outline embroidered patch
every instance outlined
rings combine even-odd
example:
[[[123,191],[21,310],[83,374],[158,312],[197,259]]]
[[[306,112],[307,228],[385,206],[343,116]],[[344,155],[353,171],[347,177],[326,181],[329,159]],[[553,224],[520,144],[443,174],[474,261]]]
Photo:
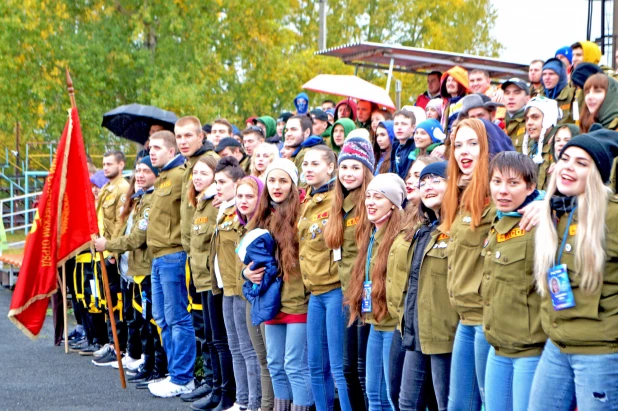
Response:
[[[144,219],[148,220],[149,216],[149,214],[150,208],[146,208],[143,213],[143,215]]]
[[[566,103],[568,104],[562,104],[564,105],[560,106],[561,110],[569,110],[571,107],[570,103]]]
[[[120,200],[123,204],[126,200],[126,195],[122,194],[124,195],[121,195]]]
[[[172,183],[171,180],[167,180],[169,181],[164,181],[156,188],[160,188],[158,189],[164,188],[171,187]]]
[[[437,241],[441,241],[447,239],[449,239],[450,238],[448,234],[443,233],[438,236]]]
[[[576,235],[577,231],[577,229],[578,225],[576,224],[569,226],[569,236],[573,236]]]
[[[328,211],[325,211],[325,212],[314,215],[312,219],[314,221],[318,220],[327,219],[329,215]]]
[[[143,231],[147,229],[148,225],[148,220],[144,219],[141,219],[138,224],[138,229]]]
[[[358,215],[357,217],[351,218],[346,221],[346,226],[349,227],[353,226],[358,224],[360,218]]]
[[[519,136],[524,135],[525,133],[525,128],[521,128],[518,130],[516,135]]]
[[[194,223],[197,224],[207,223],[208,221],[208,217],[200,217],[195,219]]]
[[[470,224],[472,219],[471,218],[470,216],[465,216],[467,217],[463,217],[462,220],[463,223]]]
[[[497,237],[497,242],[503,242],[509,240],[513,238],[524,236],[526,233],[526,231],[520,228],[514,228],[506,234],[498,234]]]

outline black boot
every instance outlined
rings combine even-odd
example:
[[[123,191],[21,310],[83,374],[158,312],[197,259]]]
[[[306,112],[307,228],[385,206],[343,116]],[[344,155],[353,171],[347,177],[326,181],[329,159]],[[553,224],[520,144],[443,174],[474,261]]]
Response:
[[[221,401],[221,395],[217,393],[211,392],[212,393],[194,402],[190,405],[191,409],[201,411],[208,411],[218,406]]]
[[[193,402],[200,399],[208,396],[212,392],[212,388],[208,383],[203,383],[194,389],[192,392],[180,395],[181,400],[185,402]]]
[[[229,409],[233,407],[234,405],[234,400],[231,399],[227,397],[222,397],[221,402],[211,411],[224,411]]]

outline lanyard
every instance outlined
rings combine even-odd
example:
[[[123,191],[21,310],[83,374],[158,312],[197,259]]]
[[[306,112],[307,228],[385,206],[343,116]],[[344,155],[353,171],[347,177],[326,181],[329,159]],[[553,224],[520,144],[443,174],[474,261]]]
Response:
[[[376,229],[374,228],[372,232],[368,248],[366,261],[365,274],[365,282],[369,281],[369,273],[371,257],[375,238]]]
[[[569,230],[572,220],[575,211],[576,211],[577,207],[576,207],[570,212],[565,231],[563,235],[558,257],[558,263],[560,263],[562,259],[563,252],[566,242],[567,237],[569,232]]]

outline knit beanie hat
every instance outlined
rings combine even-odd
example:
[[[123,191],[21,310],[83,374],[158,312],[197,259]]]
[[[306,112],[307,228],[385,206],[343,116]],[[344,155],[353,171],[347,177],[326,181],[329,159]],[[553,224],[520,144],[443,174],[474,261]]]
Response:
[[[444,179],[448,178],[447,177],[447,166],[448,164],[445,160],[440,162],[432,163],[428,165],[423,168],[420,174],[419,181],[421,181],[425,176],[432,175],[436,175]]]
[[[577,66],[571,74],[571,79],[574,85],[582,89],[584,88],[584,85],[587,79],[594,74],[603,73],[603,71],[598,65],[591,63],[583,62],[577,65]]]
[[[439,121],[433,119],[429,119],[417,124],[416,129],[422,129],[427,132],[427,134],[431,137],[432,143],[443,143],[446,136],[444,133],[442,126]]]
[[[103,187],[110,180],[105,177],[104,172],[103,170],[98,170],[97,172],[93,174],[90,178],[90,182],[94,185],[98,187],[99,189]],[[150,157],[146,157],[144,158],[148,158]],[[158,172],[157,170],[157,174],[158,176]]]
[[[423,121],[427,118],[425,110],[423,108],[416,106],[406,105],[401,108],[401,110],[405,110],[410,112],[413,113],[417,124]]]
[[[372,179],[367,188],[367,191],[375,191],[382,194],[397,207],[400,209],[402,204],[405,199],[406,189],[405,183],[396,173],[386,173],[382,174],[379,174]]]
[[[437,98],[430,100],[427,104],[426,109],[428,108],[432,108],[438,112],[440,119],[442,116],[443,110],[442,108],[443,102],[441,98]]]
[[[600,174],[602,179],[605,184],[609,182],[612,164],[614,157],[618,156],[618,132],[602,128],[598,123],[591,127],[592,132],[576,136],[566,143],[560,154],[560,158],[568,147],[579,147],[588,153],[593,160]]]
[[[370,141],[370,134],[368,130],[364,128],[358,128],[353,130],[348,133],[345,139],[346,141],[351,138],[362,138],[368,141]]]
[[[143,164],[147,165],[154,174],[158,177],[159,173],[159,169],[153,166],[153,165],[149,156],[144,156],[146,157],[141,158],[138,164]]]
[[[284,158],[275,158],[270,164],[267,168],[266,173],[266,179],[270,172],[274,170],[282,170],[287,173],[290,177],[294,185],[298,185],[298,181],[299,177],[298,171],[294,162],[288,159]]]
[[[547,131],[556,124],[561,117],[561,113],[555,100],[541,96],[537,96],[530,100],[523,110],[525,114],[532,107],[539,109],[543,114],[542,127],[537,146],[537,153],[533,155],[532,160],[538,165],[543,163],[542,151],[543,149],[544,141]],[[523,154],[530,155],[528,146],[530,137],[527,131],[524,136],[522,148]]]
[[[561,48],[556,51],[555,55],[556,59],[559,55],[562,55],[566,57],[570,64],[571,62],[572,64],[572,50],[570,46],[566,46]]]
[[[339,165],[345,160],[356,160],[360,162],[368,168],[373,174],[374,170],[375,157],[372,146],[368,138],[358,137],[350,137],[346,139],[339,154],[338,165]]]

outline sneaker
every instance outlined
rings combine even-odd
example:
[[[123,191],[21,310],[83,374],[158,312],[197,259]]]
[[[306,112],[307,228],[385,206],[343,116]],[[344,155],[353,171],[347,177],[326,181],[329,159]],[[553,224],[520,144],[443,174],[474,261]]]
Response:
[[[70,342],[81,339],[85,338],[84,334],[83,334],[75,329],[68,334],[68,341]],[[64,334],[61,339],[61,343],[64,343]]]
[[[127,354],[125,354],[122,359],[123,370],[124,369],[126,368],[128,364],[131,364],[140,361],[139,359],[135,359],[131,357]],[[116,369],[117,369],[119,368],[117,360],[116,362],[112,364],[112,367]]]
[[[149,384],[148,388],[151,394],[158,397],[165,398],[175,397],[193,391],[195,387],[194,381],[192,380],[188,383],[184,385],[179,385],[171,382],[171,378],[153,384]]]
[[[148,380],[153,373],[151,370],[147,370],[146,368],[142,367],[140,367],[137,371],[135,375],[129,377],[127,380],[130,383],[138,383],[143,382]]]
[[[106,367],[111,366],[115,363],[117,363],[117,359],[116,354],[114,350],[110,350],[106,355],[102,357],[97,359],[97,358],[93,359],[92,362],[94,365],[99,366]]]
[[[126,370],[129,372],[137,372],[137,371],[144,362],[144,356],[142,355],[140,359],[134,362],[126,364]]]
[[[136,389],[147,389],[150,384],[152,383],[152,384],[160,382],[166,379],[165,378],[165,377],[157,373],[153,372],[152,372],[149,378],[143,381],[136,384]]]
[[[87,340],[83,340],[79,342],[79,343],[71,345],[70,346],[69,350],[73,352],[78,352],[84,349],[89,346],[88,342]]]
[[[79,350],[79,355],[84,356],[92,356],[94,352],[100,349],[100,345],[96,343],[90,345],[88,345],[83,349],[80,352]]]
[[[83,338],[76,339],[72,341],[69,342],[69,347],[74,347],[74,346],[83,344],[86,340],[87,341],[86,337],[81,337]]]
[[[212,392],[212,388],[208,383],[203,383],[198,386],[191,392],[180,396],[181,400],[185,402],[192,402],[205,397]]]
[[[108,343],[104,345],[100,348],[100,349],[93,353],[93,356],[96,358],[101,358],[107,354],[110,350],[113,350],[112,346]]]

